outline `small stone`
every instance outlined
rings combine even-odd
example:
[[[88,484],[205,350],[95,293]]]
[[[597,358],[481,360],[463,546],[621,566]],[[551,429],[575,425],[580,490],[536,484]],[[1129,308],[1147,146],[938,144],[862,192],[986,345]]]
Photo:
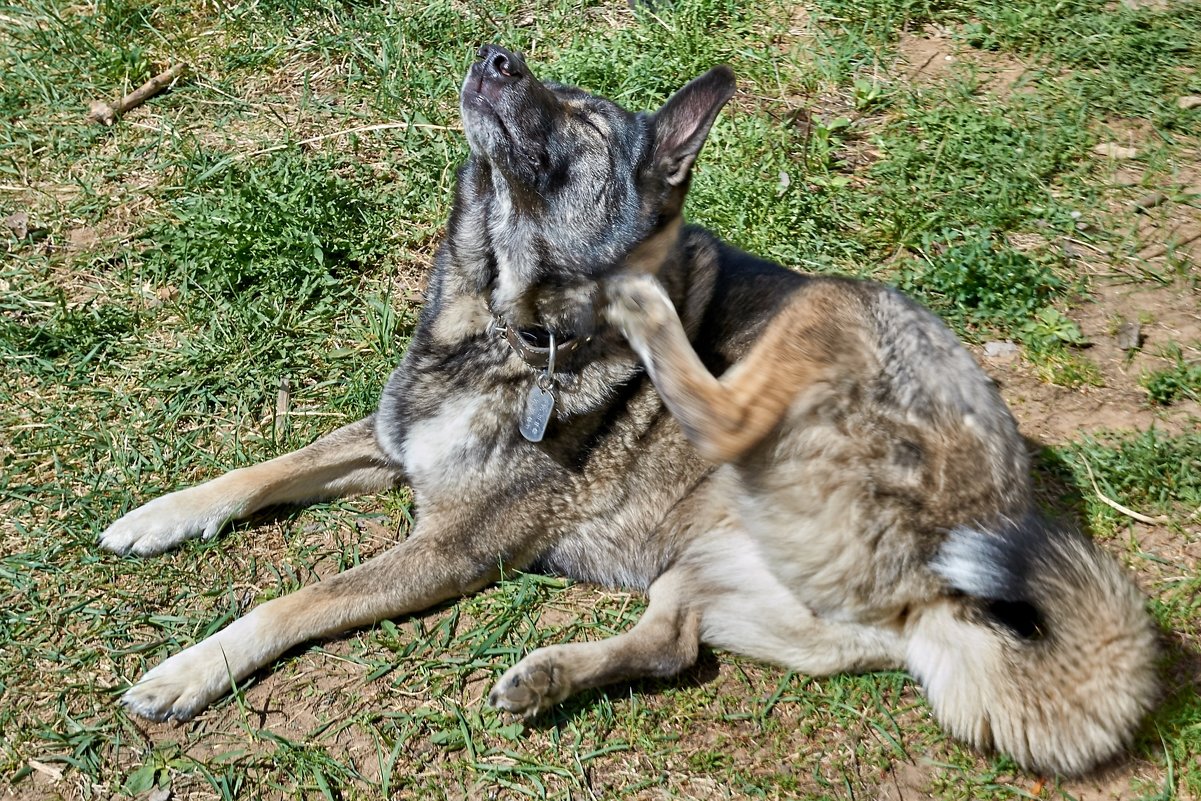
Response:
[[[782,171],[778,173],[777,196],[781,196],[786,192],[790,185],[791,181],[789,174],[786,172]]]
[[[1098,155],[1120,160],[1127,160],[1136,158],[1139,154],[1137,148],[1122,146],[1114,142],[1108,142],[1097,145],[1093,148],[1092,152]]]
[[[1008,361],[1016,358],[1020,351],[1019,347],[1012,341],[1004,340],[1006,341],[989,341],[984,344],[984,351],[986,358],[999,361]]]
[[[1177,106],[1184,110],[1189,110],[1201,106],[1201,96],[1197,95],[1186,95],[1177,99]]]
[[[1125,321],[1118,328],[1115,336],[1118,347],[1125,351],[1134,350],[1139,348],[1141,344],[1141,324],[1137,321]]]
[[[28,215],[24,212],[17,212],[6,217],[4,221],[5,225],[13,234],[18,239],[23,239],[29,234],[29,220]]]

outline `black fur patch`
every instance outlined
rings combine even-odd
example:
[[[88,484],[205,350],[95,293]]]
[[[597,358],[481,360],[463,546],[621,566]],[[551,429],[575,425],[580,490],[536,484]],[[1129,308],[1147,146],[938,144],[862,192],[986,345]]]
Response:
[[[1042,614],[1036,606],[1031,603],[1024,601],[993,600],[985,603],[984,610],[988,618],[1006,628],[1023,640],[1037,640],[1043,638],[1045,622]]]

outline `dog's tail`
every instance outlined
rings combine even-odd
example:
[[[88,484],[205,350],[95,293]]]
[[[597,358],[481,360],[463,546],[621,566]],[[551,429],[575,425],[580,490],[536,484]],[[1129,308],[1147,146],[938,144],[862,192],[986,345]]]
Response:
[[[1001,750],[1030,771],[1071,775],[1083,773],[1112,758],[1128,745],[1136,728],[1156,699],[1156,631],[1139,592],[1117,563],[1089,540],[1031,516],[985,529],[961,528],[952,531],[929,566],[950,586],[948,596],[909,617],[907,653],[908,667],[925,689],[936,716],[951,733],[980,748]]]

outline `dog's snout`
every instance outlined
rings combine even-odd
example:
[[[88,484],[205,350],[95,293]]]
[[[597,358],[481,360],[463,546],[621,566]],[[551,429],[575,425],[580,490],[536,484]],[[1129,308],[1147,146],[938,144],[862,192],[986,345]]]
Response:
[[[477,59],[482,63],[487,79],[501,81],[515,81],[523,77],[525,66],[520,56],[497,45],[488,44],[481,47],[477,52]]]

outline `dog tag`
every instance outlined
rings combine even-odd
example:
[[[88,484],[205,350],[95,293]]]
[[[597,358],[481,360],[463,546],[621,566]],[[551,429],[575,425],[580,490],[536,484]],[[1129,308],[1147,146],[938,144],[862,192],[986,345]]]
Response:
[[[535,382],[528,395],[519,428],[521,435],[529,441],[537,443],[542,440],[554,409],[555,399],[552,391],[541,387],[539,382]]]

